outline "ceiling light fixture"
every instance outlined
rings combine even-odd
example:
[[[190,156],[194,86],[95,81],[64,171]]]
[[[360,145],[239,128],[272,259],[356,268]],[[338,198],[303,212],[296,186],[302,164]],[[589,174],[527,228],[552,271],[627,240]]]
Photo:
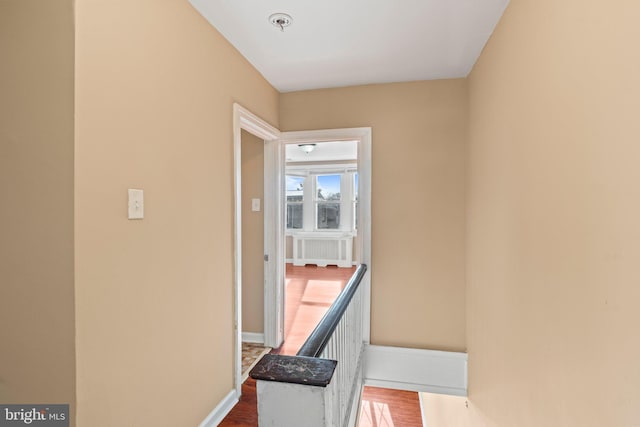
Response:
[[[310,144],[298,144],[298,146],[301,150],[302,151],[308,155],[309,154],[315,149],[316,144],[314,143]]]
[[[272,24],[277,27],[284,33],[284,28],[290,26],[292,23],[292,18],[290,15],[283,13],[275,13],[269,16],[269,20]]]

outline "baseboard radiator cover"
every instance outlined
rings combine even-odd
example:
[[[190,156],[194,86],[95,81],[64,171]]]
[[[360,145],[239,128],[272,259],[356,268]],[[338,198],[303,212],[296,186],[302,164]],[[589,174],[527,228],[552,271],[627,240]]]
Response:
[[[293,264],[296,266],[303,266],[307,264],[313,264],[323,267],[330,265],[336,265],[340,267],[352,267],[353,241],[353,235],[342,233],[320,232],[308,233],[298,233],[293,235]]]

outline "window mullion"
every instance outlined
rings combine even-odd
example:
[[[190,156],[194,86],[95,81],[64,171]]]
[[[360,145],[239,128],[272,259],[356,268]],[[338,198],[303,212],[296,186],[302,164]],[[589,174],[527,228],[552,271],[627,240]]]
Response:
[[[352,197],[352,185],[350,185],[350,181],[352,174],[348,172],[340,175],[340,187],[341,195],[340,204],[341,213],[340,230],[345,231],[351,231],[352,226],[351,225],[352,221],[351,220],[353,214],[352,211],[351,201]]]

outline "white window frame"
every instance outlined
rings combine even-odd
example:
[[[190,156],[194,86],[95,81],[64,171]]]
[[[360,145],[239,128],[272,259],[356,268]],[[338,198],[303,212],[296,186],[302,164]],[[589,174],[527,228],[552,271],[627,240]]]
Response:
[[[348,163],[343,165],[287,165],[285,171],[285,175],[294,176],[304,176],[305,180],[303,186],[303,229],[294,229],[286,228],[285,235],[291,236],[298,232],[308,232],[329,233],[339,231],[355,236],[358,233],[354,226],[356,221],[354,217],[353,200],[355,196],[354,180],[353,176],[357,172],[357,164]],[[337,229],[319,229],[317,226],[317,175],[341,175],[340,222],[340,227]]]
[[[355,179],[359,172],[355,171],[350,173],[351,199],[351,204],[352,214],[351,216],[352,222],[351,226],[355,234],[357,234],[357,211],[358,197],[357,199],[358,188],[356,184],[356,179]]]
[[[344,196],[342,190],[344,186],[343,182],[345,179],[346,172],[330,172],[326,173],[318,173],[313,175],[313,183],[314,187],[313,198],[314,224],[313,222],[314,231],[322,232],[327,231],[340,231],[343,227],[343,219],[344,213],[342,208]],[[340,177],[340,200],[320,200],[318,197],[318,178],[322,176],[336,176],[336,175]],[[339,223],[337,228],[319,228],[318,224],[319,216],[319,208],[321,204],[340,204],[340,210]]]
[[[300,231],[304,231],[304,217],[306,208],[305,205],[305,189],[307,185],[307,178],[306,174],[304,174],[293,172],[294,173],[285,172],[285,179],[289,176],[303,178],[303,200],[300,202],[289,202],[287,198],[287,191],[285,188],[285,227],[286,233]],[[288,220],[287,216],[289,211],[287,206],[290,204],[298,204],[302,205],[303,219],[303,223],[302,228],[291,228],[287,227]]]

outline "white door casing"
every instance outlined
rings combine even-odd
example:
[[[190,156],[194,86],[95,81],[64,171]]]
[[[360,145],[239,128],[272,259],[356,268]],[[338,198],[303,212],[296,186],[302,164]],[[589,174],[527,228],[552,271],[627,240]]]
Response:
[[[242,366],[241,362],[242,354],[242,208],[241,175],[242,171],[241,162],[241,133],[243,129],[265,141],[265,156],[271,150],[266,148],[271,146],[269,142],[277,140],[280,134],[279,130],[235,102],[233,108],[234,177],[234,241],[235,245],[234,256],[234,285],[235,311],[234,315],[235,355],[234,383],[236,396],[241,396],[242,374]],[[265,225],[273,223],[274,219],[267,216],[274,211],[270,206],[268,211],[265,192]],[[265,282],[272,282],[277,279],[266,276],[278,272],[274,270],[265,268]],[[265,248],[267,245],[267,236],[265,227]],[[268,264],[275,263],[275,259]],[[273,146],[279,145],[273,142]]]
[[[284,176],[282,163],[284,158],[283,145],[277,140],[272,141],[265,141],[264,162],[264,220],[265,270],[264,293],[264,344],[269,347],[276,348],[280,346],[284,339],[284,290],[285,276],[284,272],[285,262],[284,233],[285,224],[283,204]]]
[[[265,141],[264,187],[265,255],[269,259],[265,261],[264,312],[264,334],[266,346],[278,347],[284,340],[285,232],[284,205],[285,171],[284,144],[351,140],[358,140],[359,205],[358,222],[360,263],[367,264],[368,269],[361,285],[365,287],[364,330],[366,342],[370,342],[370,290],[372,265],[371,258],[371,128],[354,128],[287,132],[283,133],[235,102],[233,108],[234,164],[234,227],[235,255],[234,260],[235,332],[235,371],[234,375],[235,389],[237,397],[241,396],[242,374],[242,253],[241,134],[242,128]]]
[[[283,145],[290,144],[317,143],[332,141],[358,141],[358,153],[357,166],[359,177],[358,200],[358,233],[360,237],[357,241],[359,258],[358,263],[367,264],[368,268],[361,284],[364,288],[364,335],[368,344],[370,340],[370,313],[372,265],[371,260],[371,191],[372,161],[372,130],[371,127],[351,128],[281,132],[277,143],[281,145],[279,161],[273,164],[281,167],[277,174],[281,180],[277,184],[282,195],[284,188],[285,162],[284,156],[285,150]],[[275,238],[281,240],[279,248],[284,248],[284,217],[279,224],[282,229]],[[265,295],[269,292],[284,298],[284,290],[265,290]],[[274,310],[275,306],[265,306],[265,319],[267,310]],[[273,283],[273,285],[284,287],[284,281]],[[284,196],[281,200],[282,211],[284,209]],[[284,301],[281,301],[279,307],[284,308]],[[267,282],[265,286],[272,286]],[[265,336],[267,326],[265,323]],[[277,314],[271,314],[274,318]]]

